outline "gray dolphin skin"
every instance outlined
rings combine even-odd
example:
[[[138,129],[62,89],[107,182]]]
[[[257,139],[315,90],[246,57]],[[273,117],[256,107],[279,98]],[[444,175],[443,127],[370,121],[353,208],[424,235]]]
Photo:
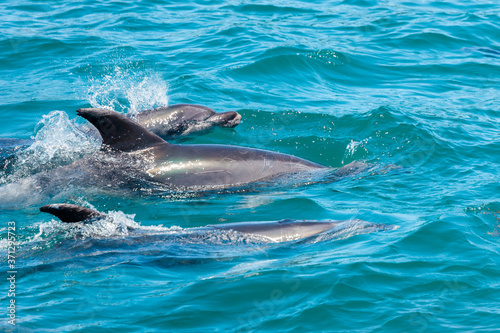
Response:
[[[326,231],[333,229],[346,221],[326,221],[296,220],[286,219],[284,220],[276,221],[254,222],[246,222],[212,225],[207,226],[206,228],[212,228],[222,230],[231,230],[242,233],[262,236],[270,239],[275,242],[280,242],[296,240],[309,237],[320,234]]]
[[[216,230],[230,230],[245,234],[255,235],[265,237],[275,242],[283,242],[297,240],[320,234],[336,228],[344,224],[349,221],[337,221],[331,220],[323,221],[295,220],[285,219],[287,220],[259,222],[244,222],[212,225],[208,225],[203,227],[191,228],[189,230],[205,231]],[[57,217],[63,222],[71,223],[88,221],[97,218],[105,218],[107,215],[91,209],[76,205],[70,204],[50,204],[40,208],[40,211],[49,213]],[[365,221],[357,220],[350,220],[354,223],[363,223],[368,232],[372,231],[395,230],[398,226],[381,224],[373,224]]]
[[[282,175],[320,170],[328,170],[327,167],[290,155],[257,149],[225,145],[182,145],[170,144],[138,123],[115,111],[91,108],[77,110],[77,114],[86,119],[96,127],[103,139],[103,147],[108,147],[114,150],[128,153],[134,156],[147,158],[150,164],[147,174],[156,181],[170,186],[186,188],[209,187],[213,189],[234,187],[260,181],[272,180]]]
[[[182,136],[210,129],[215,126],[232,128],[238,125],[241,120],[241,115],[234,111],[220,113],[216,113],[214,110],[204,106],[192,104],[177,104],[139,112],[133,119],[159,136],[165,137]]]

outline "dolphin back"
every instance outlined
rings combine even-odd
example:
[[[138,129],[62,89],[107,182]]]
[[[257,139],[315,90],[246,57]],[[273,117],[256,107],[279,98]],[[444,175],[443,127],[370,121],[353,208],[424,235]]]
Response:
[[[382,224],[376,224],[361,220],[356,219],[350,220],[326,220],[322,221],[312,220],[300,220],[284,219],[286,220],[259,222],[244,222],[215,225],[209,226],[215,229],[229,230],[266,237],[275,242],[282,242],[298,240],[325,233],[337,233],[347,232],[348,235],[368,233],[377,231],[390,230],[395,230],[399,226]]]
[[[212,227],[216,229],[231,230],[244,233],[262,236],[266,237],[276,242],[290,241],[305,238],[316,235],[336,227],[344,221],[335,221],[331,220],[327,221],[309,221],[305,220],[301,221],[286,219],[285,220],[261,222],[247,222],[212,225]]]

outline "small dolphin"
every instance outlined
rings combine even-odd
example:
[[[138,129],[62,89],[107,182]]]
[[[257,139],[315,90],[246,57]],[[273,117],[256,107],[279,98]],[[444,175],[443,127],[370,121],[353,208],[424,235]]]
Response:
[[[208,130],[216,126],[232,128],[238,125],[241,120],[241,115],[234,111],[219,113],[205,106],[190,104],[176,104],[166,107],[162,107],[150,110],[142,111],[136,115],[133,119],[154,133],[162,137],[166,137],[183,136],[197,132]]]
[[[190,228],[190,230],[204,231],[215,230],[230,230],[245,234],[255,235],[267,238],[275,242],[280,242],[291,241],[306,238],[326,232],[342,226],[349,222],[363,224],[363,228],[368,232],[372,231],[393,230],[399,226],[380,224],[375,224],[359,220],[342,221],[326,220],[327,221],[296,220],[284,219],[286,220],[259,222],[244,222],[212,225],[208,225],[204,227]],[[89,208],[71,204],[51,204],[40,207],[40,211],[52,214],[57,217],[63,222],[72,223],[90,221],[97,218],[106,218],[107,215]]]
[[[126,114],[126,116],[136,121],[154,133],[166,139],[174,138],[180,136],[185,136],[199,132],[203,132],[211,129],[216,126],[221,127],[234,128],[240,123],[242,116],[235,111],[217,113],[212,109],[204,106],[192,104],[177,104],[175,105],[142,111],[134,115]],[[31,139],[0,138],[0,153],[9,148],[25,148],[31,145],[35,141]],[[99,133],[93,128],[90,129],[82,128],[85,133],[92,136],[98,137]]]
[[[105,109],[77,109],[77,114],[92,123],[97,129],[103,139],[103,146],[116,151],[128,153],[132,156],[146,158],[150,165],[146,173],[156,181],[176,188],[213,189],[228,188],[240,186],[255,182],[272,180],[287,174],[308,173],[320,170],[330,170],[327,167],[295,156],[263,150],[243,147],[224,145],[182,145],[170,144],[138,123],[117,112]],[[350,171],[350,166],[343,170],[339,169],[340,175]]]

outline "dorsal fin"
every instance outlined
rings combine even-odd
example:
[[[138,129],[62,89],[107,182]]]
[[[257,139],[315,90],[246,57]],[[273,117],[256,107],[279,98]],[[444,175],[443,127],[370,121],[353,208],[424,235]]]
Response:
[[[48,205],[42,206],[39,211],[49,213],[59,218],[63,222],[71,223],[75,222],[79,222],[87,220],[91,218],[100,217],[104,217],[105,215],[97,211],[84,207],[76,205],[70,204],[50,204]]]
[[[168,144],[168,143],[138,123],[115,111],[97,108],[85,108],[77,110],[77,114],[88,120],[98,129],[103,140],[103,144],[120,151],[127,152],[138,150],[161,144]]]

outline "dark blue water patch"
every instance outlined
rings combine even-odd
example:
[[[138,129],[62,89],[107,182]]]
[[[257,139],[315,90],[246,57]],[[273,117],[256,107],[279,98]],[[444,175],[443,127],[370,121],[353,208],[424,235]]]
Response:
[[[227,6],[223,9],[229,9],[233,11],[247,15],[254,15],[260,19],[264,16],[281,15],[295,15],[317,13],[318,11],[314,9],[309,7],[309,9],[305,3],[303,7],[280,6],[274,5],[265,4],[267,5],[261,4],[250,5],[248,4],[242,4],[238,6]]]
[[[99,42],[99,38],[90,36],[83,39],[81,35],[79,38],[67,39],[44,38],[32,36],[34,37],[15,37],[2,41],[3,46],[7,49],[11,49],[12,51],[4,64],[6,69],[10,69],[14,66],[19,67],[25,67],[27,64],[22,62],[30,59],[33,65],[46,67],[55,61],[53,57],[48,63],[43,55],[47,53],[55,52],[58,58],[65,58],[69,56],[73,57],[84,56],[88,52],[82,43],[94,43]]]
[[[309,73],[313,78],[323,72],[322,69],[330,68],[331,71],[335,66],[340,66],[350,62],[351,60],[340,53],[335,51],[323,50],[316,52],[306,52],[288,48],[281,48],[268,51],[259,56],[251,65],[242,68],[238,68],[232,71],[234,74],[251,75],[257,79],[258,77],[263,82],[267,82],[275,80],[279,77],[285,76],[292,80],[289,84],[293,83],[294,81],[298,82],[311,81],[298,73]],[[274,72],[269,72],[269,69],[274,69]]]
[[[495,48],[483,47],[470,47],[468,48],[463,48],[462,50],[463,52],[472,53],[476,52],[479,54],[481,54],[486,57],[495,58],[500,58],[500,50],[494,49]]]
[[[221,73],[235,88],[243,86],[240,82],[250,77],[256,82],[254,86],[248,88],[252,93],[250,100],[263,100],[264,96],[269,97],[274,96],[274,103],[270,98],[268,104],[280,103],[279,104],[290,108],[292,104],[287,97],[292,92],[296,97],[296,105],[312,94],[319,98],[323,96],[331,95],[332,89],[340,89],[353,83],[353,67],[352,59],[336,52],[325,51],[306,53],[302,52],[298,53],[291,50],[278,49],[277,52],[265,53],[248,65],[232,69]],[[344,70],[343,68],[346,63],[350,64]]]
[[[406,35],[401,36],[398,40],[391,40],[393,41],[384,43],[388,46],[397,46],[397,48],[409,49],[416,50],[427,50],[432,49],[437,50],[441,50],[445,48],[450,49],[457,49],[466,44],[465,40],[454,37],[440,31],[433,31],[429,32],[425,32],[413,33]]]
[[[16,11],[20,13],[26,12],[39,13],[46,13],[52,11],[53,9],[50,5],[46,4],[33,4],[29,5],[23,5],[9,6],[4,9],[7,11]]]

